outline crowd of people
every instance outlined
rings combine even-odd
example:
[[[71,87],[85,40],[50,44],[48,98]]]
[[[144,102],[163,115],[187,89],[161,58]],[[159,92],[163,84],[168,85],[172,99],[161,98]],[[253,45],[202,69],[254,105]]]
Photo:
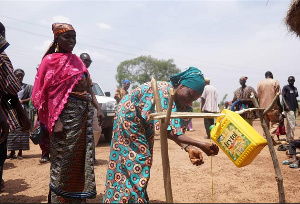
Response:
[[[296,118],[300,113],[299,105],[297,100],[298,94],[297,88],[294,86],[295,78],[294,76],[289,76],[287,80],[288,84],[281,89],[278,80],[273,79],[273,74],[268,70],[265,74],[265,78],[258,83],[256,92],[254,88],[246,85],[246,81],[248,78],[244,76],[240,78],[241,87],[235,91],[232,103],[231,110],[239,110],[254,107],[251,97],[250,97],[252,93],[259,103],[259,107],[266,109],[270,107],[277,93],[281,95],[281,102],[279,96],[274,104],[266,114],[264,114],[264,119],[267,125],[271,138],[272,136],[273,145],[281,144],[281,140],[285,140],[285,144],[288,145],[287,155],[291,158],[282,162],[283,164],[288,165],[292,168],[298,168],[300,165],[300,161],[296,154],[296,148],[300,148],[300,143],[299,139],[295,139],[294,135],[296,123]],[[252,126],[252,121],[258,117],[256,112],[251,112],[240,115]],[[280,140],[280,135],[284,135],[287,137]],[[286,118],[286,123],[284,122],[284,118]],[[278,141],[274,141],[276,137]]]
[[[1,103],[0,108],[0,177],[1,181],[0,192],[6,182],[2,180],[3,166],[6,159],[23,159],[22,150],[29,150],[29,137],[33,127],[43,126],[46,133],[40,144],[42,152],[40,163],[50,162],[50,177],[48,201],[52,203],[85,203],[87,199],[95,198],[97,194],[94,169],[95,157],[95,136],[100,132],[104,116],[92,88],[93,84],[88,69],[92,62],[88,53],[82,53],[79,57],[72,53],[76,43],[76,31],[72,25],[64,23],[52,23],[53,41],[45,53],[37,70],[33,86],[22,82],[26,72],[21,69],[15,69],[4,51],[9,45],[5,37],[5,26],[0,21],[0,86]],[[117,89],[114,97],[117,103],[104,192],[102,201],[107,203],[114,202],[149,202],[147,191],[147,185],[149,181],[153,156],[153,150],[155,130],[159,129],[159,122],[155,120],[147,120],[150,113],[156,112],[154,94],[151,82],[147,82],[129,91],[130,81],[125,79],[122,87]],[[295,78],[290,76],[287,85],[281,90],[278,81],[273,79],[273,74],[269,70],[265,75],[265,79],[258,84],[257,91],[252,87],[246,85],[247,77],[243,76],[240,80],[241,87],[236,90],[230,107],[227,101],[224,108],[235,110],[253,107],[250,98],[252,92],[257,98],[261,107],[266,108],[270,105],[276,93],[282,93],[282,104],[279,100],[269,113],[264,117],[273,139],[281,118],[285,117],[287,122],[286,133],[286,140],[290,145],[290,160],[283,162],[293,168],[299,165],[295,149],[300,143],[294,139],[296,109],[300,113],[297,101],[298,93],[294,86]],[[193,102],[201,98],[201,111],[205,113],[216,113],[220,112],[217,101],[218,97],[217,89],[210,84],[210,80],[196,67],[188,67],[183,71],[170,77],[170,81],[158,81],[157,86],[163,111],[167,111],[171,87],[175,90],[172,112],[193,112]],[[185,134],[186,130],[192,130],[192,124],[191,119],[174,118],[170,120],[166,135],[188,153],[191,163],[196,166],[204,164],[202,152],[209,156],[218,155],[219,149],[216,144],[193,139]],[[214,124],[214,119],[204,119],[206,134],[204,138],[209,139],[210,135],[209,127]],[[254,111],[241,116],[251,124],[253,119],[257,118]]]

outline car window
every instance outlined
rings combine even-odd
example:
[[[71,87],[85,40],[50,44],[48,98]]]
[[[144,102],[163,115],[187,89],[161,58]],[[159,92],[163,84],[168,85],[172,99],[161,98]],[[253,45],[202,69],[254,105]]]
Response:
[[[97,83],[93,83],[93,87],[92,88],[95,94],[95,95],[104,96],[104,94],[102,90],[98,84]]]

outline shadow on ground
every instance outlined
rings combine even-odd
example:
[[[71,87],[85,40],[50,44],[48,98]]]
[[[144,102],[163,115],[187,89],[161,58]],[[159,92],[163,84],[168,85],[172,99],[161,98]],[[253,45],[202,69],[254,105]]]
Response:
[[[9,161],[11,160],[7,159],[6,160],[4,164],[4,168],[3,166],[4,170],[8,170],[11,169],[16,168],[16,165],[13,163]]]
[[[38,203],[45,202],[46,199],[47,201],[47,195],[43,196],[34,196],[32,197],[24,195],[15,195],[17,194],[28,189],[30,187],[29,186],[25,181],[24,179],[13,179],[11,180],[6,180],[5,183],[5,187],[1,193],[0,199],[0,203]],[[13,188],[11,187],[9,186],[13,186]]]

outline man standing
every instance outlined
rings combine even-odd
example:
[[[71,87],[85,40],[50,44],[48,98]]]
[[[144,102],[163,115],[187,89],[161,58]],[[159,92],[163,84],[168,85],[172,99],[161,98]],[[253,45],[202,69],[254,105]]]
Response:
[[[277,80],[273,79],[273,75],[272,72],[268,71],[265,74],[265,79],[259,82],[257,88],[257,96],[259,100],[259,104],[261,108],[268,108],[271,104],[273,100],[277,93],[281,94],[281,91],[279,83]],[[280,118],[280,116],[283,110],[281,104],[280,105],[280,100],[279,96],[277,101],[272,108],[268,113],[264,115],[264,119],[266,123],[274,144],[274,136],[276,135],[276,131],[279,124]]]
[[[205,78],[205,87],[201,97],[201,111],[204,113],[216,113],[220,112],[217,101],[218,99],[218,95],[217,90],[214,86],[210,85],[210,80],[209,78]],[[204,123],[206,131],[207,137],[206,135],[205,139],[209,139],[210,137],[210,132],[209,127],[214,124],[214,119],[212,118],[204,118]]]
[[[116,90],[115,95],[114,97],[117,102],[118,104],[124,96],[128,94],[128,90],[130,86],[130,81],[128,80],[124,80],[123,82],[123,86],[119,88]]]
[[[95,142],[95,146],[96,146],[99,140],[101,135],[102,129],[98,122],[97,111],[96,107],[95,109],[94,107],[93,124],[93,130]],[[87,68],[89,68],[92,62],[92,61],[89,54],[87,53],[82,53],[80,56],[81,59]],[[95,158],[95,152],[94,154],[94,162],[98,162],[97,161]]]
[[[297,98],[298,96],[298,92],[296,87],[294,87],[295,77],[293,76],[289,76],[288,79],[288,85],[285,85],[282,90],[282,98],[284,105],[284,110],[287,122],[286,133],[287,142],[294,140],[294,134],[296,122],[296,109],[298,109],[298,115],[300,114],[300,110],[299,110]]]
[[[81,59],[86,66],[88,69],[90,65],[91,65],[92,61],[88,53],[81,53],[80,56]]]
[[[31,124],[19,100],[18,101],[17,93],[22,89],[18,81],[13,72],[13,68],[11,62],[8,57],[4,51],[9,45],[5,38],[5,29],[4,25],[0,22],[0,183],[0,192],[4,185],[4,182],[2,178],[3,172],[3,166],[7,156],[7,137],[10,130],[14,130],[17,128],[21,127],[21,130],[26,131],[30,129]]]
[[[238,111],[244,109],[250,108],[254,108],[254,106],[250,97],[252,92],[257,99],[257,94],[254,88],[246,85],[246,80],[247,82],[248,77],[244,76],[241,76],[239,80],[241,87],[236,90],[234,94],[234,99],[233,97],[232,103],[231,110]],[[255,112],[248,112],[240,115],[246,121],[252,126],[252,120],[253,120],[258,117],[257,116]]]

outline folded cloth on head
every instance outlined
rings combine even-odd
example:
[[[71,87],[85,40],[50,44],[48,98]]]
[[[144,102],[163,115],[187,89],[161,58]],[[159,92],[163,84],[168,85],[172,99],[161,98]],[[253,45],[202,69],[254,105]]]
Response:
[[[0,33],[0,53],[1,53],[10,45],[2,35]]]

